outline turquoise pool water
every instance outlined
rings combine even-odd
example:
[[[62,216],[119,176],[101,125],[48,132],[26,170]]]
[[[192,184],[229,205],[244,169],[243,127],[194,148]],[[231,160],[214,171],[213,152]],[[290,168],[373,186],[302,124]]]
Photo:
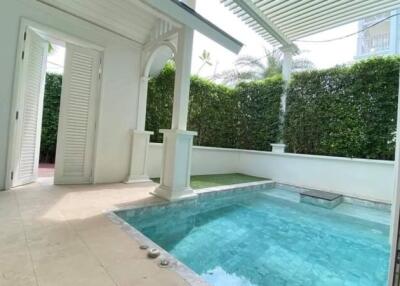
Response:
[[[330,210],[279,198],[270,195],[271,190],[228,194],[221,194],[217,196],[202,196],[197,199],[162,207],[155,207],[116,212],[119,216],[188,266],[212,285],[219,286],[245,286],[258,285],[279,286],[283,285],[364,286],[384,286],[387,278],[389,251],[388,238],[389,226],[340,214]],[[274,189],[272,193],[276,194],[278,190]]]

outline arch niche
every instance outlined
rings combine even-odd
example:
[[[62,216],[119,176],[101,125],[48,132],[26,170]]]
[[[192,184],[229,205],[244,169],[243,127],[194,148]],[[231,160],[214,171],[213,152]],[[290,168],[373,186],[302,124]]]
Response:
[[[153,132],[145,130],[146,110],[147,103],[148,83],[149,79],[163,68],[167,60],[176,55],[176,48],[174,44],[170,42],[164,41],[143,52],[143,63],[141,69],[141,75],[139,85],[139,94],[137,108],[136,129],[132,130],[131,153],[129,172],[125,182],[128,183],[144,182],[150,180],[147,171],[147,161],[150,138]]]

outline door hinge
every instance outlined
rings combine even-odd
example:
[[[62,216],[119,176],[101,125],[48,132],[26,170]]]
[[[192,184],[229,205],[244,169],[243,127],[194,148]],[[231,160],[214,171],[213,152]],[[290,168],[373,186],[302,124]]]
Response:
[[[100,57],[99,64],[99,70],[98,77],[100,80],[102,73],[102,61]]]
[[[14,172],[12,170],[11,175],[11,180],[15,179],[14,178]]]
[[[18,120],[19,118],[19,111],[16,111],[16,115],[15,119]]]
[[[22,61],[24,58],[24,51],[22,51]]]

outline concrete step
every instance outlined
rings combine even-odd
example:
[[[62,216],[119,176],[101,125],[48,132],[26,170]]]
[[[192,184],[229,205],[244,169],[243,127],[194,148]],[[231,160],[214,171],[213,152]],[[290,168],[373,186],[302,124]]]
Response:
[[[311,204],[317,206],[326,208],[331,209],[337,206],[343,202],[343,195],[328,192],[316,190],[311,190],[300,193],[300,202],[305,203]]]

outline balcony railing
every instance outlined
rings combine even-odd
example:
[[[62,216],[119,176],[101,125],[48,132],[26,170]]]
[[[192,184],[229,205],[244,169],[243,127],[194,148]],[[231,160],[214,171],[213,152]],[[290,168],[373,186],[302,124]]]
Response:
[[[362,37],[359,38],[360,49],[360,53],[361,55],[372,54],[376,54],[382,52],[383,52],[389,49],[390,37],[390,33],[388,32],[386,33],[382,33],[374,35],[366,35]]]

